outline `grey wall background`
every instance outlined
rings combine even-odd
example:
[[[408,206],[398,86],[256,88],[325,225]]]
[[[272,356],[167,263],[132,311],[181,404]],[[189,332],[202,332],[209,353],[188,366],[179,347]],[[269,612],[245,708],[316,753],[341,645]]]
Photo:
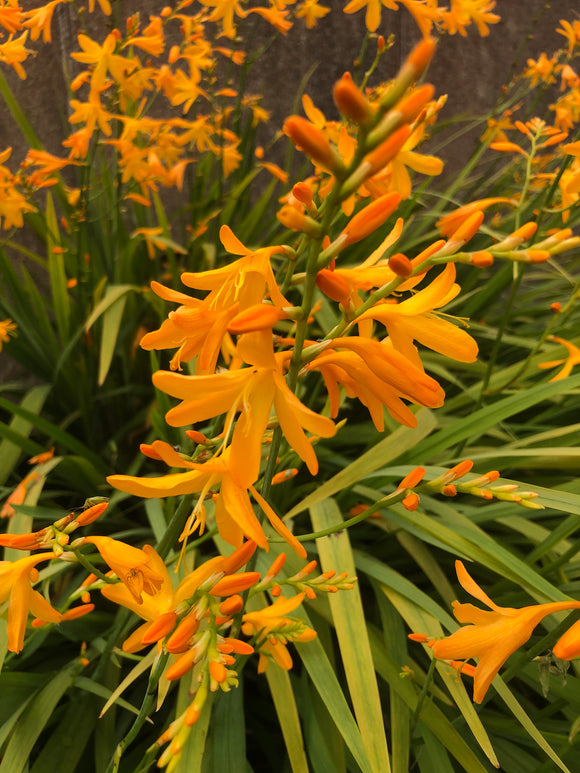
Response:
[[[537,57],[543,49],[550,53],[566,41],[554,30],[560,18],[580,18],[580,0],[498,0],[495,10],[502,18],[500,23],[492,26],[490,37],[481,38],[474,26],[467,37],[445,35],[429,71],[429,80],[435,84],[438,94],[447,93],[449,98],[442,120],[459,112],[482,115],[493,107],[502,84],[509,76],[516,61],[522,66],[528,56]],[[271,46],[260,66],[254,68],[250,83],[250,91],[264,94],[264,106],[274,114],[269,131],[274,131],[291,111],[296,91],[303,77],[315,65],[306,90],[332,117],[335,113],[330,96],[333,84],[358,55],[364,27],[364,11],[348,16],[341,11],[347,0],[323,0],[323,4],[331,8],[331,12],[314,30],[306,30],[303,21],[299,20],[280,45]],[[76,37],[77,26],[72,8],[66,4],[56,7],[52,26],[53,42],[47,45],[34,44],[39,54],[25,63],[28,78],[23,82],[8,66],[1,66],[22,107],[30,118],[47,150],[57,154],[63,153],[61,142],[68,132],[66,73],[76,66],[68,54],[79,49]],[[394,74],[406,54],[421,36],[409,12],[402,7],[398,13],[383,9],[381,25],[378,31],[386,38],[393,33],[396,37],[395,45],[381,61],[381,77],[387,78]],[[25,155],[26,147],[10,114],[3,106],[0,110],[0,149],[13,146],[12,161],[20,161]],[[149,14],[158,14],[165,4],[165,0],[123,0],[121,6],[123,17],[138,11],[145,22]],[[108,20],[98,11],[86,15],[90,32],[99,35],[106,33]],[[451,151],[458,160],[465,151],[464,142]],[[38,7],[42,2],[25,0],[24,6]]]

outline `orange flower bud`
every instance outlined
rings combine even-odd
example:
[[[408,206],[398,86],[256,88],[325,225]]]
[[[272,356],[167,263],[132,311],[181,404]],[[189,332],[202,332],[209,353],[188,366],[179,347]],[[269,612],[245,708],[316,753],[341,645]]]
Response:
[[[281,570],[285,563],[287,557],[285,553],[281,553],[274,561],[268,570],[264,578],[265,581],[268,581],[277,575]]]
[[[580,656],[580,621],[578,621],[568,629],[557,642],[553,649],[553,654],[558,658],[562,660],[571,660]]]
[[[221,570],[226,574],[231,574],[235,572],[247,563],[254,553],[257,546],[253,540],[247,540],[229,556],[222,561]]]
[[[209,663],[209,672],[211,677],[218,683],[222,683],[226,680],[227,674],[225,666],[221,662],[214,660]]]
[[[208,441],[204,434],[198,431],[192,430],[185,430],[185,435],[190,439],[197,444],[206,445]]]
[[[326,296],[339,303],[346,309],[350,306],[350,289],[348,284],[344,278],[327,269],[322,269],[317,273],[316,280],[316,285]]]
[[[472,254],[470,259],[471,264],[477,267],[482,268],[487,267],[492,265],[494,261],[493,255],[488,251],[479,251]]]
[[[465,243],[471,239],[477,232],[484,219],[484,214],[480,211],[476,211],[469,215],[451,235],[448,242],[449,245],[460,245]]]
[[[364,157],[363,164],[370,164],[366,177],[370,177],[382,169],[395,157],[409,137],[411,133],[409,125],[405,124],[392,133],[389,137]]]
[[[377,39],[377,49],[379,53],[383,52],[385,48],[385,40],[383,35],[379,35]]]
[[[372,202],[361,210],[352,218],[341,234],[346,234],[347,238],[344,246],[357,242],[365,238],[379,228],[396,209],[401,199],[400,193],[395,192],[390,192],[380,197]]]
[[[168,62],[171,64],[175,63],[179,58],[180,54],[180,50],[179,46],[175,45],[173,46],[172,46],[169,52],[168,58]]]
[[[260,303],[252,306],[237,314],[231,321],[228,326],[228,332],[235,335],[270,329],[274,327],[280,320],[288,318],[288,315],[281,309],[270,304]]]
[[[365,125],[372,121],[373,115],[373,109],[361,90],[355,85],[349,72],[346,72],[342,77],[335,85],[333,91],[334,100],[341,113],[347,118],[357,124]]]
[[[242,610],[244,605],[243,598],[238,594],[234,594],[228,598],[221,604],[219,609],[222,616],[228,618]]]
[[[62,616],[62,621],[73,620],[81,617],[93,611],[96,605],[89,603],[68,609]]]
[[[561,305],[559,302],[555,302],[551,304],[550,308],[552,312],[556,313],[560,313],[561,311]]]
[[[182,652],[184,648],[188,645],[193,636],[197,631],[199,627],[199,621],[194,612],[190,612],[179,624],[175,631],[170,636],[166,643],[166,649],[170,652],[175,653]]]
[[[405,278],[409,277],[413,272],[413,265],[409,259],[404,255],[400,253],[398,253],[390,257],[388,264],[389,267],[397,276]]]
[[[525,251],[525,255],[528,263],[539,263],[544,262],[551,258],[551,253],[546,250],[535,249],[530,249]]]
[[[416,467],[407,475],[403,479],[399,485],[397,490],[412,489],[420,483],[423,479],[425,475],[426,471],[423,467]]]
[[[442,492],[443,495],[448,496],[456,496],[457,492],[457,489],[455,485],[451,484],[447,484],[447,485],[443,487]]]
[[[405,63],[413,68],[415,73],[415,81],[424,72],[434,55],[437,43],[435,39],[431,37],[426,37],[418,43],[409,55]]]
[[[237,654],[245,655],[249,655],[253,653],[254,649],[251,645],[246,642],[242,641],[238,639],[228,637],[224,640],[227,644],[231,645],[231,652],[235,652]]]
[[[317,222],[297,209],[289,205],[284,205],[277,213],[278,220],[288,229],[296,231],[301,231],[317,239],[321,234],[321,227]]]
[[[429,641],[430,637],[425,634],[415,633],[410,633],[412,634],[408,634],[408,638],[413,641],[421,643],[425,643]]]
[[[322,132],[313,124],[307,120],[299,116],[291,116],[284,121],[283,129],[284,133],[288,135],[295,145],[302,150],[313,160],[331,171],[335,171],[342,168],[342,163],[336,152],[332,147]]]
[[[448,663],[459,672],[464,674],[473,678],[475,674],[476,667],[470,664],[460,661],[453,660]]]
[[[229,596],[235,593],[243,592],[257,583],[260,579],[260,574],[257,572],[244,572],[240,573],[227,575],[217,582],[209,592],[214,596]]]
[[[398,103],[395,109],[402,115],[402,119],[404,123],[412,123],[419,115],[427,103],[433,98],[435,90],[433,84],[425,84],[415,89]]]
[[[99,518],[108,506],[108,502],[100,502],[85,510],[81,513],[75,516],[75,521],[78,526],[85,526],[92,523]]]
[[[441,476],[441,481],[446,484],[459,479],[469,472],[473,466],[473,461],[469,460],[464,460],[456,465]]]
[[[161,460],[162,458],[156,450],[152,444],[141,443],[139,447],[141,453],[149,458],[156,460]]]
[[[306,207],[310,207],[313,202],[313,196],[311,188],[304,182],[298,182],[293,186],[292,191],[292,195],[300,202]]]
[[[416,510],[419,505],[420,501],[419,497],[416,493],[412,492],[403,499],[402,503],[406,510],[412,511]]]
[[[282,483],[295,477],[298,473],[298,468],[290,468],[275,474],[272,478],[272,485],[277,485]]]
[[[177,615],[172,610],[161,615],[155,620],[151,624],[146,632],[141,639],[141,644],[146,645],[151,644],[160,640],[169,634],[173,629],[177,622]]]
[[[196,661],[198,656],[196,648],[194,647],[181,656],[174,664],[167,669],[165,676],[170,681],[178,679],[185,675],[192,668]]]

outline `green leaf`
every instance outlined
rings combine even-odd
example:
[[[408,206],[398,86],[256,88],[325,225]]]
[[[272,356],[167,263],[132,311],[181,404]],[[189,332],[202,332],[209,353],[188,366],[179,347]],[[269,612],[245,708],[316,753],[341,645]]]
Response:
[[[563,381],[543,383],[531,387],[499,400],[464,417],[459,421],[454,421],[448,426],[412,447],[412,458],[410,462],[418,463],[428,461],[438,454],[465,440],[472,441],[500,422],[537,405],[545,400],[557,397],[580,387],[580,375],[570,377]],[[396,456],[406,458],[407,448]]]
[[[192,726],[191,731],[184,745],[180,760],[176,768],[176,773],[201,773],[206,749],[206,744],[209,732],[210,722],[215,695],[211,692],[206,699],[200,716],[196,723]]]
[[[84,324],[84,330],[88,331],[99,318],[114,304],[121,298],[131,292],[138,292],[142,289],[136,285],[122,284],[124,285],[113,285],[106,288],[104,295],[94,308]]]
[[[414,428],[400,427],[329,480],[317,487],[315,491],[290,510],[284,517],[290,518],[319,502],[357,483],[363,478],[386,465],[405,451],[413,448],[435,428],[436,422],[433,414],[426,409],[421,409],[415,414],[419,424]]]
[[[273,664],[266,670],[266,676],[284,739],[293,773],[308,773],[308,765],[304,749],[304,743],[295,699],[288,672]],[[220,766],[217,770],[234,770],[231,768]]]
[[[218,771],[230,771],[234,773],[245,770],[246,750],[246,733],[243,694],[243,679],[240,680],[239,686],[232,689],[228,692],[222,692],[217,697],[212,714],[211,724],[212,756],[213,768]]]
[[[486,769],[465,741],[461,734],[456,730],[443,713],[428,697],[423,704],[419,716],[420,721],[426,725],[441,743],[459,763],[466,773],[487,773]],[[389,685],[391,689],[403,699],[412,712],[416,711],[418,700],[418,696],[410,682],[400,677],[400,670],[392,661],[379,634],[373,627],[369,625],[369,637],[373,654],[373,658],[378,672]]]
[[[570,773],[570,771],[546,740],[507,686],[500,677],[496,677],[493,681],[493,685],[499,695],[504,701],[514,716],[521,724],[537,744],[556,765],[565,773]]]
[[[47,192],[46,211],[46,227],[47,231],[46,240],[48,255],[49,274],[53,304],[53,310],[56,321],[60,339],[62,344],[68,341],[70,329],[70,299],[68,291],[66,274],[64,262],[64,254],[59,250],[54,250],[60,247],[60,240],[57,219],[53,201],[51,194]]]
[[[58,724],[41,750],[29,773],[76,773],[83,752],[89,741],[98,718],[97,711],[97,702],[94,696],[85,694],[80,696],[75,696],[69,703]]]
[[[363,743],[374,771],[381,773],[390,771],[389,757],[383,721],[383,713],[367,634],[365,617],[358,584],[350,590],[331,594],[329,600],[351,698]],[[323,571],[340,570],[352,577],[356,574],[354,561],[347,530],[316,540]],[[309,508],[314,529],[318,531],[340,524],[343,520],[339,509],[333,499],[328,499]]]
[[[73,682],[75,674],[79,667],[78,663],[73,662],[58,673],[37,695],[31,703],[30,709],[23,713],[17,722],[0,765],[0,773],[23,773],[28,764],[31,752],[37,740],[51,719],[57,705],[66,691]]]
[[[18,462],[23,448],[17,443],[4,437],[0,445],[0,485],[5,484],[10,474]],[[51,389],[47,386],[37,386],[26,392],[20,404],[24,409],[34,414],[39,414]],[[34,423],[14,414],[9,425],[10,430],[24,439],[28,437],[34,427]]]
[[[103,314],[103,322],[100,351],[99,357],[98,386],[102,386],[108,373],[113,357],[125,306],[127,299],[127,294],[120,297],[105,310]]]
[[[327,708],[344,741],[363,773],[375,773],[367,754],[358,728],[349,708],[335,673],[319,640],[315,639],[306,643],[295,642],[295,646],[310,677]],[[293,615],[302,619],[310,626],[310,621],[305,611],[300,608],[294,611]]]

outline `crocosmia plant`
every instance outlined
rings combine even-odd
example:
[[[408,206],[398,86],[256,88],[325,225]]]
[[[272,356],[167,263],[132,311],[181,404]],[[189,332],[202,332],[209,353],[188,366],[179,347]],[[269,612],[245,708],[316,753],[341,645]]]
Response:
[[[580,332],[580,19],[550,18],[555,50],[539,50],[530,35],[490,113],[451,116],[431,68],[449,55],[449,44],[492,48],[503,8],[491,0],[357,0],[335,4],[311,0],[154,2],[150,13],[121,0],[53,0],[44,4],[0,0],[0,96],[26,150],[0,146],[0,497],[0,773],[107,773],[263,771],[377,773],[577,770],[580,693],[575,660],[580,657],[578,560]],[[321,35],[338,14],[361,44],[355,62],[345,56],[330,95],[312,77],[279,85],[291,113],[278,122],[254,85],[264,55],[292,56],[292,35]],[[30,75],[31,56],[58,44],[66,57],[61,147],[46,149],[21,95],[41,88]],[[69,41],[57,40],[57,20],[65,15],[78,25]],[[474,152],[458,159],[455,140],[469,131]]]

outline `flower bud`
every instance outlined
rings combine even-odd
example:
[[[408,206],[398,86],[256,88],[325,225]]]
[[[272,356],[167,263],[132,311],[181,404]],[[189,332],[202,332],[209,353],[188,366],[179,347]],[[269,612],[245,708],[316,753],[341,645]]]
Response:
[[[312,160],[331,171],[339,174],[344,168],[340,158],[322,132],[309,121],[299,116],[291,116],[284,121],[283,130],[298,148],[304,151]]]
[[[349,72],[346,72],[342,77],[335,85],[333,91],[334,100],[341,113],[348,119],[357,124],[365,126],[371,122],[373,117],[373,111],[370,104],[360,89],[355,85]]]
[[[397,253],[390,258],[388,262],[388,266],[398,277],[407,278],[413,273],[413,264],[406,256],[401,253]]]
[[[344,246],[357,242],[365,238],[379,228],[395,210],[400,202],[401,198],[400,194],[396,192],[390,192],[380,197],[359,211],[350,221],[344,229],[342,233],[347,235],[347,239]]]
[[[557,642],[553,649],[553,654],[559,659],[568,661],[577,658],[580,654],[580,619],[567,630]]]

